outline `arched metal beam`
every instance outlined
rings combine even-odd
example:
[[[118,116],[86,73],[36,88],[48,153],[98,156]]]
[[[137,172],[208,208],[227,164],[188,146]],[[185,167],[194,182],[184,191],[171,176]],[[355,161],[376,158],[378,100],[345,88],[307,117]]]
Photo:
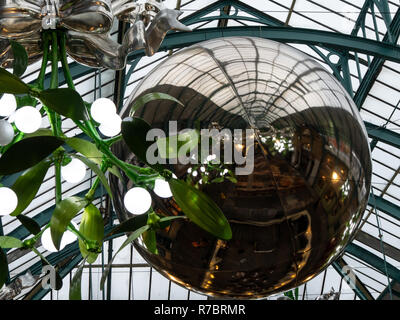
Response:
[[[177,32],[168,34],[158,52],[190,46],[202,41],[214,39],[222,37],[241,36],[246,36],[259,37],[287,43],[311,44],[333,48],[340,51],[353,51],[382,58],[388,60],[400,63],[400,46],[344,34],[330,32],[319,30],[300,28],[260,26],[242,26],[238,27],[218,28],[208,28],[195,30],[191,32]],[[73,62],[70,67],[73,78],[76,79],[93,72],[92,68],[83,66]],[[146,55],[142,49],[135,52],[128,57],[128,61],[131,62]],[[60,84],[66,82],[60,70]],[[47,76],[45,81],[49,81],[49,76]]]
[[[371,89],[382,69],[386,59],[375,57],[369,67],[361,82],[357,91],[354,97],[354,100],[359,109],[361,108],[367,97]],[[400,10],[398,10],[390,25],[390,28],[383,39],[384,42],[388,42],[390,38],[395,38],[393,39],[396,43],[398,41],[400,34]]]
[[[334,261],[332,265],[333,267],[346,282],[349,281],[348,283],[356,295],[362,300],[374,300],[373,296],[371,294],[367,288],[355,274],[354,273],[354,277],[349,277],[349,274],[346,272],[348,265],[342,257],[335,261]]]
[[[202,41],[223,37],[240,36],[258,37],[287,43],[312,44],[337,49],[335,50],[357,52],[382,58],[388,60],[400,63],[400,46],[354,36],[312,29],[284,27],[258,26],[241,26],[239,27],[198,29],[187,33],[178,32],[169,34],[165,39],[159,50],[161,51],[178,48],[186,47]],[[128,59],[132,60],[144,55],[144,51],[139,51],[132,54]]]
[[[385,261],[371,252],[353,243],[351,243],[346,247],[345,251],[349,254],[358,258],[364,261],[378,270],[384,274],[386,274],[386,269],[390,278],[400,283],[400,270],[394,266],[386,262],[386,268],[385,267]]]

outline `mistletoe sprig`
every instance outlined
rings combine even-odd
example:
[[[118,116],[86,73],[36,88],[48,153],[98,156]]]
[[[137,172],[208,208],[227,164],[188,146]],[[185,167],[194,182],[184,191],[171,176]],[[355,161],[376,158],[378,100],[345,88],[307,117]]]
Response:
[[[10,143],[0,148],[0,177],[14,175],[18,177],[10,188],[19,200],[16,208],[11,212],[32,235],[30,238],[23,240],[5,236],[0,237],[0,248],[7,249],[29,249],[38,254],[44,263],[49,264],[45,257],[36,249],[37,242],[46,230],[50,230],[52,241],[57,251],[62,248],[61,240],[66,231],[72,232],[79,240],[80,251],[86,262],[93,263],[101,251],[103,241],[108,235],[104,235],[104,222],[99,209],[93,205],[96,190],[101,183],[111,198],[113,197],[106,175],[107,171],[121,179],[121,171],[133,182],[134,187],[153,190],[156,180],[167,181],[175,201],[182,209],[186,216],[160,217],[150,208],[142,215],[136,216],[118,225],[109,235],[130,234],[118,252],[130,242],[140,237],[151,253],[157,254],[155,230],[166,228],[174,219],[187,218],[218,238],[228,240],[233,236],[228,222],[219,207],[204,193],[183,181],[173,178],[173,174],[163,166],[155,165],[145,168],[126,163],[115,156],[111,150],[112,144],[122,139],[136,156],[146,163],[145,155],[148,145],[146,135],[151,126],[141,118],[131,117],[123,119],[121,126],[121,135],[104,140],[97,130],[98,123],[91,116],[91,103],[84,101],[75,88],[66,58],[65,35],[61,30],[53,30],[42,33],[43,57],[41,69],[37,79],[34,84],[26,84],[19,77],[25,72],[27,64],[27,54],[19,44],[14,44],[14,74],[0,68],[0,93],[15,95],[19,107],[30,105],[34,107],[41,105],[40,113],[48,118],[51,129],[41,129],[29,134],[22,133],[14,126],[15,135]],[[22,214],[36,196],[49,169],[53,164],[55,169],[55,193],[56,205],[49,222],[42,229],[35,220]],[[82,162],[98,176],[84,197],[73,196],[62,198],[61,168],[74,158]],[[61,116],[71,119],[89,139],[78,137],[67,137],[62,130]],[[169,99],[181,103],[174,98],[162,93],[153,93],[141,97],[133,103],[133,111],[156,99]],[[0,289],[6,281],[8,276],[8,265],[4,252],[0,249]],[[81,268],[73,279],[70,295],[72,300],[80,297]],[[51,67],[50,87],[45,88],[46,67],[50,61]],[[59,63],[68,87],[59,89]],[[71,222],[83,209],[82,219],[78,230]]]

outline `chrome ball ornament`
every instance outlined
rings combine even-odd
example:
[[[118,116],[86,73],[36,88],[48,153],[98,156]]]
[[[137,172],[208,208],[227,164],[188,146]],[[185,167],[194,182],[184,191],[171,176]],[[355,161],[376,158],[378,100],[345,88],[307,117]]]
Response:
[[[132,101],[149,92],[162,92],[173,96],[184,104],[183,108],[172,100],[155,100],[135,112],[135,116],[144,118],[151,126],[168,132],[171,122],[176,121],[177,131],[188,128],[228,130],[224,132],[243,132],[250,128],[254,134],[249,141],[239,143],[232,138],[232,148],[240,151],[245,160],[252,161],[251,170],[245,174],[231,174],[245,165],[234,162],[220,165],[213,163],[211,153],[204,163],[168,163],[167,167],[180,178],[192,182],[216,202],[230,222],[233,236],[229,241],[217,239],[188,220],[177,219],[168,228],[157,231],[156,236],[158,254],[151,254],[140,240],[134,243],[137,250],[153,267],[173,281],[187,288],[218,297],[260,298],[298,286],[315,277],[340,255],[347,244],[353,239],[368,200],[371,177],[370,151],[364,124],[353,101],[338,81],[322,66],[304,53],[287,45],[263,39],[246,37],[234,37],[217,39],[200,43],[180,51],[161,63],[136,87],[121,113],[123,118],[129,115]],[[115,208],[121,222],[132,216],[123,206],[123,195],[133,186],[129,183],[112,178]],[[183,214],[173,198],[164,199],[153,193],[153,209],[160,215],[169,216]],[[137,164],[138,160],[123,143],[118,143],[114,150],[121,159]]]

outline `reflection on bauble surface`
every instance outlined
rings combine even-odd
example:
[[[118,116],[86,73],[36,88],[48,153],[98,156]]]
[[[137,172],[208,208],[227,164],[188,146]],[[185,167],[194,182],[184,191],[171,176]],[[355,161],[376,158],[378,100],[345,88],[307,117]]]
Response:
[[[184,108],[169,100],[155,100],[135,113],[156,128],[167,130],[171,121],[177,121],[178,131],[187,128],[222,129],[254,129],[254,141],[231,144],[246,158],[253,154],[254,167],[251,173],[243,175],[233,174],[240,164],[170,164],[169,168],[179,177],[195,183],[218,204],[230,222],[233,234],[232,240],[225,241],[217,239],[187,220],[175,220],[169,228],[157,232],[158,255],[150,254],[140,240],[134,243],[140,254],[156,269],[177,283],[194,290],[216,296],[243,298],[260,298],[295,287],[313,278],[331,263],[353,237],[365,208],[369,194],[371,170],[370,152],[364,125],[352,100],[339,83],[319,64],[303,53],[286,45],[263,39],[238,37],[219,39],[200,43],[176,53],[157,66],[134,91],[121,114],[128,116],[133,99],[149,92],[162,92],[172,95],[184,104]],[[131,217],[123,207],[122,197],[131,186],[130,182],[113,179],[114,204],[120,221]],[[163,199],[153,195],[153,207],[158,214],[165,216],[183,214],[172,198]],[[140,163],[124,144],[120,143],[114,150],[120,158],[136,164]]]

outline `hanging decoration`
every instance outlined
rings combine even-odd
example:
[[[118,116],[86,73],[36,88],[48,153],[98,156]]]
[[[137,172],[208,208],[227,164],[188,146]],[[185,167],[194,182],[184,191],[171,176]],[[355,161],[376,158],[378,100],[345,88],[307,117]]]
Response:
[[[165,8],[161,1],[19,0],[6,0],[0,6],[0,93],[0,176],[13,178],[0,180],[0,214],[15,217],[31,235],[24,239],[0,235],[0,289],[10,281],[6,250],[31,250],[47,265],[52,265],[38,249],[38,241],[52,241],[45,246],[51,251],[58,251],[70,241],[78,241],[83,260],[70,285],[70,299],[81,299],[80,285],[84,263],[95,263],[107,237],[129,235],[109,263],[102,276],[99,287],[103,290],[112,263],[116,255],[132,242],[145,259],[165,276],[190,289],[216,296],[243,298],[260,298],[296,287],[314,277],[334,260],[353,237],[367,203],[371,177],[371,161],[367,135],[357,109],[345,90],[324,68],[301,52],[285,45],[256,38],[228,38],[205,42],[183,50],[162,62],[136,88],[121,111],[102,97],[92,103],[84,100],[77,91],[68,65],[68,56],[79,63],[96,68],[123,69],[129,52],[144,49],[148,56],[156,53],[168,30],[189,31],[178,19],[180,11]],[[51,167],[55,182],[55,205],[49,221],[41,224],[24,214],[37,194]],[[101,186],[112,201],[121,223],[105,234],[102,212],[93,203]],[[97,176],[85,195],[64,196],[63,180],[76,183],[85,177],[87,167]],[[110,33],[114,17],[130,24],[120,44],[113,40]],[[41,58],[41,70],[33,83],[26,83],[20,79],[29,64]],[[83,132],[81,137],[68,137],[62,126],[63,117],[73,122]],[[60,71],[68,88],[59,88]],[[214,140],[224,156],[209,145]],[[49,82],[45,82],[46,70],[50,63]],[[73,223],[83,211],[79,227]],[[50,128],[43,128],[43,118],[47,118]],[[59,274],[56,289],[62,287]],[[170,128],[167,134],[160,129]]]
[[[171,30],[186,31],[192,31],[177,20],[181,12],[166,8],[161,1],[151,0],[139,4],[135,1],[105,0],[98,1],[86,0],[41,0],[37,1],[23,0],[10,0],[0,7],[0,65],[7,68],[12,66],[14,59],[12,45],[14,41],[23,46],[27,53],[29,63],[35,62],[43,56],[41,32],[45,30],[62,30],[66,36],[66,51],[71,58],[80,63],[88,66],[98,68],[103,67],[116,70],[125,68],[127,56],[136,50],[145,49],[146,54],[150,56],[156,52],[161,44],[167,32]],[[111,38],[110,33],[114,17],[132,25],[127,31],[121,44]]]
[[[367,134],[359,112],[352,99],[338,81],[317,62],[302,52],[287,45],[264,39],[251,37],[227,37],[202,42],[181,50],[161,62],[135,88],[120,114],[124,117],[141,117],[149,128],[157,128],[149,138],[156,140],[159,153],[154,153],[155,162],[149,163],[152,168],[165,162],[183,183],[171,183],[173,198],[153,197],[153,209],[159,216],[174,216],[184,212],[190,219],[173,221],[168,229],[159,229],[146,233],[146,238],[134,240],[134,246],[151,266],[173,281],[189,289],[217,297],[262,298],[281,292],[287,292],[313,278],[326,268],[338,257],[355,234],[368,201],[371,179],[371,159]],[[200,190],[216,203],[230,223],[232,234],[231,240],[214,237],[204,230],[213,230],[204,219],[198,221],[184,205],[196,197],[191,191]],[[134,219],[123,203],[124,190],[133,188],[132,182],[111,177],[115,208],[121,222]],[[120,159],[142,164],[153,152],[150,144],[147,154],[131,147],[136,145],[133,139],[126,139],[124,143],[115,143],[114,152]],[[170,95],[185,105],[184,109],[175,100],[163,99],[151,101],[144,107],[136,107],[138,99],[154,93]],[[186,190],[183,204],[176,204],[182,197],[176,194],[176,190]],[[190,157],[181,152],[180,148],[190,152]],[[128,131],[123,120],[122,133]],[[200,132],[200,137],[196,139],[196,132]]]
[[[10,0],[0,5],[0,74],[0,204],[0,216],[13,216],[31,235],[21,240],[10,236],[0,236],[0,289],[6,284],[4,291],[0,291],[1,298],[13,297],[20,292],[21,286],[15,287],[20,278],[10,280],[6,250],[30,250],[39,256],[44,266],[49,267],[50,263],[38,248],[39,242],[47,252],[59,252],[68,244],[79,241],[79,247],[84,263],[94,263],[102,249],[105,234],[103,217],[99,209],[92,202],[97,196],[100,184],[113,200],[107,176],[111,174],[121,178],[126,177],[134,183],[135,187],[126,192],[126,209],[146,216],[139,224],[123,223],[110,232],[119,236],[132,232],[119,251],[137,237],[145,237],[145,233],[166,227],[175,219],[187,219],[184,215],[175,217],[159,216],[152,209],[153,190],[157,181],[156,192],[171,198],[176,177],[167,167],[145,168],[119,159],[112,151],[112,145],[121,140],[136,141],[134,148],[139,150],[146,145],[145,132],[146,128],[129,118],[122,120],[113,101],[101,98],[91,103],[84,101],[76,90],[68,64],[67,55],[79,62],[91,67],[102,67],[114,69],[124,68],[127,56],[132,51],[143,49],[150,55],[156,52],[167,32],[171,30],[191,31],[178,21],[179,11],[165,8],[161,1],[148,1],[140,4],[135,1],[48,0],[44,1]],[[191,192],[199,197],[188,204],[198,221],[209,221],[205,228],[215,236],[230,239],[230,224],[215,204],[210,208],[211,200],[199,191]],[[54,171],[55,187],[55,206],[49,221],[43,225],[24,214],[36,196],[51,167]],[[97,176],[85,196],[63,196],[63,180],[72,184],[79,183],[86,175],[87,167]],[[121,45],[111,39],[110,32],[114,16],[131,24]],[[27,84],[20,79],[29,64],[39,59],[43,60],[36,80]],[[68,137],[62,128],[62,117],[73,121],[85,137]],[[81,299],[80,286],[82,271],[81,266],[73,278],[70,290],[70,299]],[[176,99],[168,95],[151,94],[137,101],[137,107],[143,106],[153,99]],[[60,69],[68,87],[59,89],[59,77]],[[56,291],[62,287],[62,279],[55,268],[56,278]],[[50,80],[48,84],[44,81],[48,64],[50,64]],[[79,226],[72,220],[83,210]],[[183,197],[187,190],[178,190],[173,194]],[[43,128],[43,118],[47,118],[50,128]],[[122,126],[129,128],[128,132],[121,133]],[[154,246],[148,240],[149,247]]]

